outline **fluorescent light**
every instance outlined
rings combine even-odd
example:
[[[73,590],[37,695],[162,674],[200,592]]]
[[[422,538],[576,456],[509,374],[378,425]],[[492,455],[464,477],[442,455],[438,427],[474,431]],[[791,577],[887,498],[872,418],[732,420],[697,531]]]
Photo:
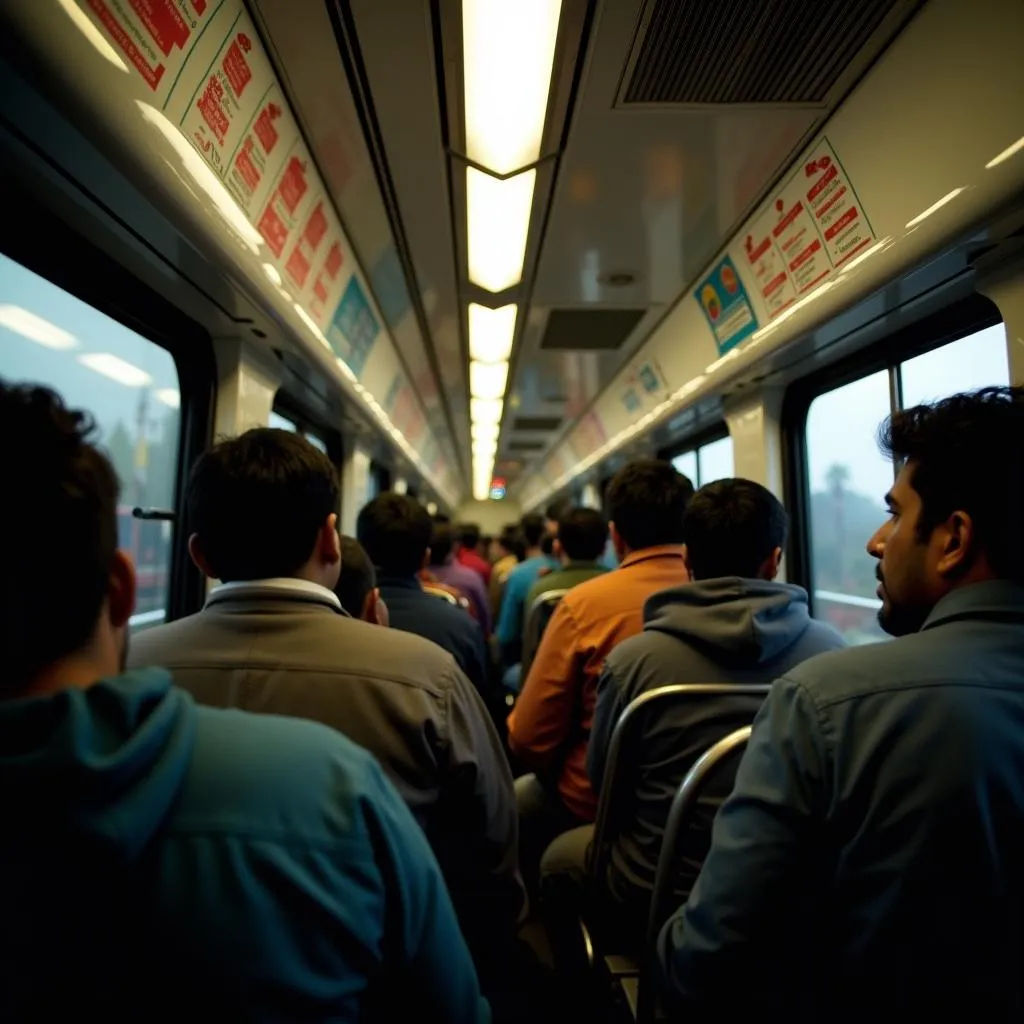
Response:
[[[262,264],[263,270],[270,281],[278,287],[282,287],[282,279],[278,270],[269,261]]]
[[[503,404],[501,400],[493,399],[471,398],[470,407],[471,422],[476,423],[486,423],[499,424],[501,419]]]
[[[1024,136],[1023,136],[1003,151],[985,165],[985,169],[990,169],[1011,158],[1024,147]]]
[[[87,353],[78,357],[79,363],[127,387],[139,387],[147,385],[153,382],[151,376],[140,368],[110,353]]]
[[[928,208],[905,224],[907,229],[912,228],[919,224],[929,217],[964,191],[964,186],[953,190],[944,196]]]
[[[157,400],[174,409],[180,408],[180,394],[178,390],[173,388],[164,388],[155,390],[154,396]]]
[[[522,277],[536,175],[535,169],[506,180],[499,180],[472,167],[467,167],[468,266],[470,281],[489,291],[499,292],[518,284]]]
[[[489,458],[493,459],[497,449],[497,444],[496,440],[485,440],[481,441],[473,441],[472,446],[473,456],[479,458]]]
[[[55,350],[67,350],[78,346],[78,341],[75,336],[53,324],[49,321],[21,307],[9,304],[0,305],[0,326],[3,326],[29,340]]]
[[[499,423],[485,423],[471,423],[471,436],[473,440],[497,440],[499,433]]]
[[[480,501],[485,501],[489,499],[490,493],[490,483],[483,484],[479,481],[474,481],[473,493],[474,499]]]
[[[494,309],[472,302],[468,307],[468,318],[470,358],[484,362],[494,362],[507,361],[511,354],[517,314],[517,305],[511,304]]]
[[[470,391],[471,395],[478,398],[490,399],[503,398],[505,391],[509,366],[508,362],[490,363],[471,361],[470,366]]]
[[[120,70],[127,73],[129,69],[127,65],[105,37],[100,32],[73,0],[59,0],[60,5],[76,26],[100,54],[108,61]]]
[[[560,0],[463,0],[463,49],[467,156],[498,173],[508,173],[536,161],[540,155],[561,6]]]

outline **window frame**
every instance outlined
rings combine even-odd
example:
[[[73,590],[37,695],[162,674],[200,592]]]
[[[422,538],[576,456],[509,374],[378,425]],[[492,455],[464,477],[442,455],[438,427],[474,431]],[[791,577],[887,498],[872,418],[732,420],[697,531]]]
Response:
[[[188,555],[188,534],[185,524],[185,491],[189,470],[196,459],[207,448],[213,436],[217,376],[212,340],[208,332],[163,296],[133,275],[125,266],[54,213],[34,195],[16,187],[12,195],[18,206],[18,215],[0,223],[0,252],[4,255],[153,344],[165,349],[172,357],[178,377],[180,398],[178,450],[174,484],[175,513],[166,622],[201,609],[206,595],[206,580]]]
[[[303,407],[284,386],[277,390],[272,407],[272,411],[292,422],[300,435],[313,434],[326,446],[328,457],[340,474],[343,463],[343,435],[337,427],[330,427],[310,416]]]
[[[699,480],[701,476],[701,471],[699,450],[706,446],[731,436],[726,422],[722,420],[711,425],[698,433],[692,435],[684,440],[660,449],[657,455],[658,458],[671,463],[674,459],[691,452],[695,453],[697,464],[697,472],[698,480],[691,481],[695,489],[699,489]]]
[[[781,416],[784,496],[790,523],[786,554],[787,576],[791,582],[801,585],[807,591],[810,614],[815,615],[810,512],[811,497],[808,468],[807,421],[811,406],[817,398],[877,372],[886,371],[889,382],[890,410],[902,409],[901,364],[1004,321],[994,302],[975,293],[866,347],[791,383],[785,391]]]

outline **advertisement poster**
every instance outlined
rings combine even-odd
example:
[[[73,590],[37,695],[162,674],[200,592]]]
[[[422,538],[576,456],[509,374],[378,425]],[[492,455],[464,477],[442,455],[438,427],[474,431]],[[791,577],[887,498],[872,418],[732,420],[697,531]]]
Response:
[[[652,407],[667,397],[668,391],[664,376],[659,364],[654,360],[649,360],[631,368],[624,382],[622,401],[627,412],[634,415]]]
[[[719,354],[724,354],[757,329],[758,323],[742,282],[730,257],[725,256],[694,292],[694,297],[701,307],[715,337]]]
[[[365,294],[356,276],[352,274],[327,331],[327,338],[336,354],[347,364],[357,377],[361,376],[368,357],[379,334],[380,327],[370,307]]]

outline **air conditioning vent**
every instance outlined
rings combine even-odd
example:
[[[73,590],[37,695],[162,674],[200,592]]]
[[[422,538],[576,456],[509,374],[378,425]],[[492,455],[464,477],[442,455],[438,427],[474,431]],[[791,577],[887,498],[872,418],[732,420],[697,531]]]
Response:
[[[546,446],[545,441],[515,440],[510,440],[506,445],[506,449],[511,452],[535,452],[542,451]]]
[[[626,340],[647,312],[643,309],[563,309],[551,311],[540,346],[541,350],[578,351],[605,351],[618,349]]]
[[[562,423],[561,417],[529,416],[520,416],[513,419],[512,426],[513,431],[537,431],[548,432],[556,430]]]

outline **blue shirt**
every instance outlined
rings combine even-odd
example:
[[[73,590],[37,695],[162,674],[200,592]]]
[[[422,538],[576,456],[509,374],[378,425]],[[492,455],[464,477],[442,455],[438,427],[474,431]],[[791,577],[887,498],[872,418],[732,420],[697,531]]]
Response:
[[[496,635],[502,651],[503,659],[507,664],[518,662],[523,639],[524,623],[524,604],[531,588],[543,568],[557,569],[559,562],[551,556],[539,555],[521,562],[509,574],[504,587]]]
[[[737,1010],[754,1010],[756,1018],[862,1023],[868,1020],[1021,1020],[1024,1005],[1024,583],[992,581],[955,589],[937,603],[920,632],[892,641],[820,655],[788,671],[774,686],[757,719],[732,792],[715,819],[711,849],[688,903],[667,923],[658,943],[659,960],[671,991],[685,1008],[738,1019]]]
[[[4,822],[0,835],[0,1019],[185,1020],[196,1016],[257,1022],[398,1020],[413,1004],[423,1019],[474,1022],[490,1020],[441,875],[421,830],[373,757],[333,730],[306,720],[197,707],[163,669],[147,669],[53,695],[0,701],[0,784]]]
[[[464,610],[434,595],[426,593],[415,577],[379,577],[378,582],[379,589],[388,609],[390,626],[428,639],[452,655],[459,667],[481,694],[485,694],[487,681],[485,640],[481,626]]]

